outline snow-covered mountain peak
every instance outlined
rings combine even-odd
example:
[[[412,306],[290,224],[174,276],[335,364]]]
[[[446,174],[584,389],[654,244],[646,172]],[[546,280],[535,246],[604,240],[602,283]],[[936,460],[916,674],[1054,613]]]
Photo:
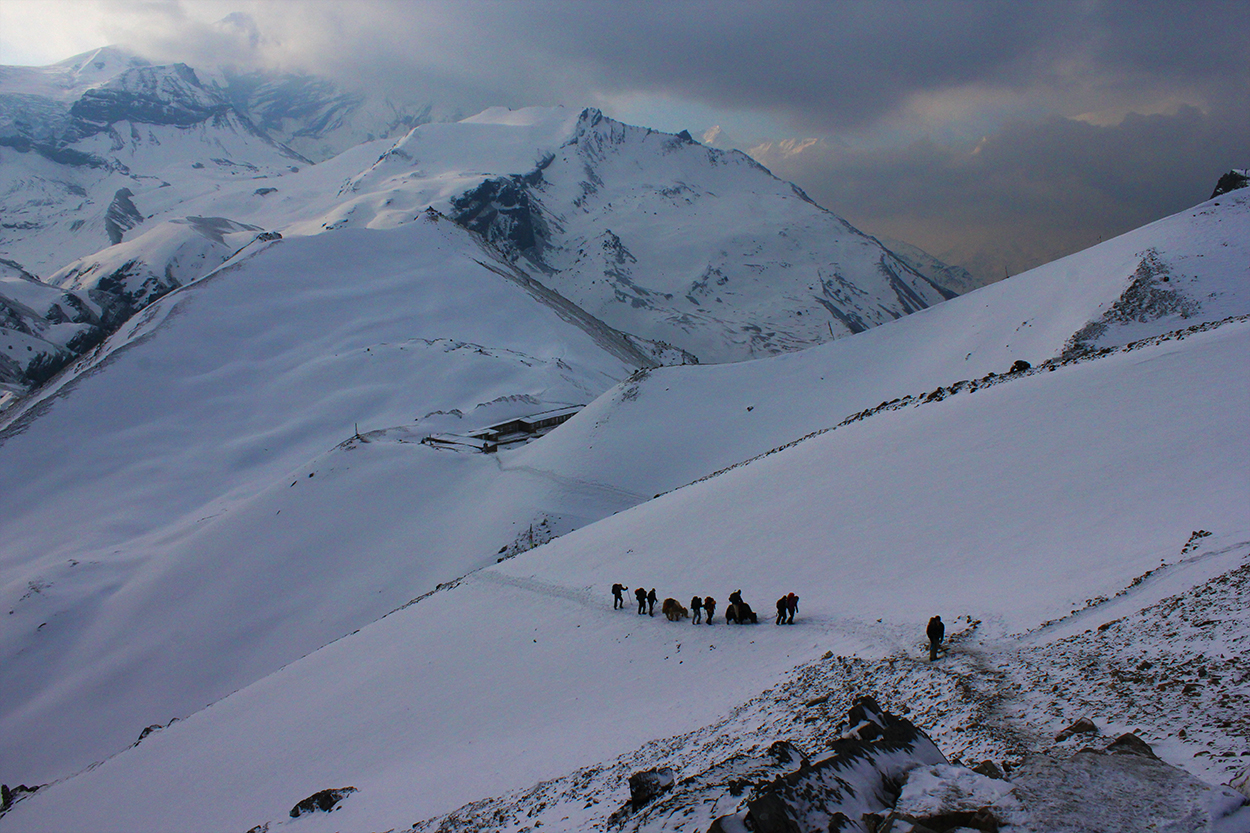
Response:
[[[107,46],[77,55],[45,67],[8,66],[0,67],[0,95],[12,94],[38,96],[69,103],[87,90],[107,83],[118,75],[130,70],[150,66],[151,62],[118,46]]]

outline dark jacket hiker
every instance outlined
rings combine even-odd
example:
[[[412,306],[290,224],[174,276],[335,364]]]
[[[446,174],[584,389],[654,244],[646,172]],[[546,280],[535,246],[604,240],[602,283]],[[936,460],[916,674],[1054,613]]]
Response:
[[[928,637],[930,641],[930,661],[936,661],[939,647],[944,637],[945,628],[940,616],[933,616],[929,622],[926,631]]]

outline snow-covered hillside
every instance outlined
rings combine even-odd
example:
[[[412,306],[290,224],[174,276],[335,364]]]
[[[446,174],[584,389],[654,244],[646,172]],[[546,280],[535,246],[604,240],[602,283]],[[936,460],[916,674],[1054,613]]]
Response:
[[[683,134],[675,136],[617,123],[592,110],[493,110],[453,124],[426,124],[431,115],[337,91],[325,82],[303,76],[232,75],[222,70],[157,66],[112,47],[45,68],[7,68],[0,76],[0,186],[7,216],[0,233],[0,257],[13,268],[59,288],[88,290],[77,297],[93,310],[105,332],[156,296],[188,282],[193,264],[205,274],[225,259],[210,257],[196,232],[208,227],[314,234],[355,226],[388,227],[411,222],[430,206],[483,235],[517,268],[619,330],[648,341],[666,342],[707,362],[775,354],[856,332],[938,302],[950,294],[741,154],[706,149]],[[72,354],[74,345],[43,340],[17,369],[32,384]],[[35,338],[51,321],[27,321],[22,334]],[[345,148],[343,153],[314,167],[298,148],[319,159]],[[421,125],[397,141],[380,139],[409,125]]]
[[[642,498],[528,469],[503,474],[495,457],[435,452],[417,443],[425,434],[480,427],[556,407],[582,404],[647,361],[621,334],[579,322],[566,310],[476,262],[484,255],[470,235],[445,220],[384,231],[354,230],[328,236],[270,242],[190,288],[163,297],[11,419],[3,430],[0,500],[5,506],[3,571],[14,624],[24,608],[66,631],[36,644],[6,626],[4,691],[5,727],[6,762],[19,744],[36,744],[48,775],[85,765],[102,750],[128,743],[129,722],[201,707],[471,568],[491,562],[533,523],[561,533]],[[67,699],[93,706],[71,719],[83,744],[35,743],[42,722],[63,709]],[[387,466],[349,475],[356,449],[376,438],[395,456]],[[134,632],[173,615],[183,636],[171,644],[167,628],[151,630],[148,648],[139,648]],[[308,492],[310,517],[276,503]],[[220,649],[237,655],[232,671],[216,667]],[[320,583],[326,578],[341,589],[340,599]]]
[[[500,814],[462,829],[520,829],[540,814],[546,829],[592,829],[625,800],[621,770],[666,763],[686,775],[793,734],[806,697],[872,687],[887,705],[917,710],[947,753],[1016,762],[1084,713],[1109,732],[1134,728],[1167,759],[1215,782],[1235,773],[1246,732],[1245,568],[1250,555],[1250,483],[1246,478],[1249,200],[1232,193],[1098,247],[848,339],[758,362],[638,371],[542,440],[494,455],[440,451],[414,442],[420,435],[571,402],[634,369],[628,340],[540,304],[466,233],[444,220],[287,237],[166,298],[7,429],[0,453],[5,546],[2,780],[41,783],[118,752],[110,760],[20,802],[4,820],[13,829],[334,829],[395,829],[518,789]],[[698,627],[612,610],[608,587],[618,581],[678,598],[738,590],[767,618],[774,597],[793,590],[803,599],[795,627]],[[914,662],[930,614],[946,617],[957,647],[935,667]],[[357,787],[333,814],[289,821],[291,805],[319,789]],[[1163,629],[1167,610],[1185,610],[1186,634]],[[521,554],[537,529],[568,534]],[[178,721],[123,752],[145,727]],[[206,805],[205,784],[229,799]],[[453,321],[459,342],[440,341]]]

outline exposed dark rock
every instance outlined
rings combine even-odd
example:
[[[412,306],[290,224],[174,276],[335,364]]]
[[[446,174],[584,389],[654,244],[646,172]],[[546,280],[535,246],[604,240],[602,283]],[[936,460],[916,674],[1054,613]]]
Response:
[[[522,254],[535,261],[539,260],[546,235],[546,227],[540,211],[532,202],[525,177],[514,176],[485,181],[476,188],[453,199],[450,218],[459,225],[476,232],[506,253],[512,255]],[[528,177],[537,174],[541,179],[541,167]]]
[[[1129,754],[1158,759],[1149,744],[1133,733],[1127,733],[1120,736],[1107,747],[1107,751],[1114,754]]]
[[[672,769],[665,767],[639,772],[630,775],[628,780],[630,791],[632,808],[637,811],[665,792],[672,789],[675,782],[675,775]]]
[[[1239,171],[1235,170],[1231,170],[1221,176],[1211,196],[1212,199],[1235,190],[1247,187],[1250,183],[1250,178],[1245,170]]]
[[[987,833],[998,833],[1000,822],[989,808],[982,808],[975,811],[951,811],[931,816],[916,817],[904,814],[893,814],[892,819],[908,822],[911,826],[911,833],[923,833],[929,831],[936,833],[966,829],[978,830]]]
[[[810,765],[808,758],[801,749],[789,740],[775,742],[768,748],[768,754],[776,760],[779,765],[798,763],[800,769]]]
[[[972,767],[972,771],[996,780],[1002,780],[1006,777],[1001,769],[991,760],[986,760]]]
[[[201,86],[193,70],[184,64],[175,64],[170,67],[142,67],[130,70],[104,86],[88,90],[69,108],[82,137],[105,130],[111,124],[121,121],[161,125],[188,126],[202,122],[231,110],[229,103],[214,96]]]
[[[135,227],[145,219],[131,199],[134,195],[130,189],[126,188],[116,190],[114,198],[106,212],[105,219],[105,227],[111,244],[116,245],[122,241],[124,233]]]
[[[863,815],[892,808],[899,794],[904,773],[919,764],[946,764],[944,756],[926,735],[909,722],[885,712],[871,697],[859,697],[848,714],[848,724],[852,727],[846,736],[832,740],[833,755],[754,788],[746,803],[747,811],[742,820],[747,827],[759,833],[791,833],[796,830],[839,830],[860,828],[859,820]],[[727,817],[723,830],[730,824]]]
[[[1016,360],[1011,367],[1009,373],[1016,373],[1026,371],[1030,369],[1032,365],[1028,362],[1023,360]]]
[[[348,787],[322,790],[298,802],[290,811],[290,818],[296,818],[306,813],[319,812],[330,812],[344,798],[350,794],[356,792],[358,788]]]
[[[120,167],[119,163],[111,163],[104,158],[70,148],[32,141],[24,137],[0,137],[0,147],[8,147],[20,153],[34,152],[53,162],[73,167],[81,167],[107,169]]]
[[[0,813],[5,812],[12,807],[13,803],[22,798],[26,795],[35,793],[45,785],[37,785],[33,787],[22,784],[10,788],[8,785],[0,784]]]
[[[1098,734],[1098,728],[1091,720],[1083,717],[1056,735],[1055,741],[1062,742],[1077,734]]]

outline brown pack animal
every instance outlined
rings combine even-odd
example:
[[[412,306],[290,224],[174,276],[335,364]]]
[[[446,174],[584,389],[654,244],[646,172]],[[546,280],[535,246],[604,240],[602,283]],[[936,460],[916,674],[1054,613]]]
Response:
[[[675,599],[671,598],[666,598],[663,602],[662,607],[662,611],[669,621],[678,621],[689,617],[689,611]]]
[[[759,622],[756,614],[748,604],[744,602],[736,602],[730,604],[726,609],[726,619],[727,623],[745,624],[748,622],[755,624]]]

